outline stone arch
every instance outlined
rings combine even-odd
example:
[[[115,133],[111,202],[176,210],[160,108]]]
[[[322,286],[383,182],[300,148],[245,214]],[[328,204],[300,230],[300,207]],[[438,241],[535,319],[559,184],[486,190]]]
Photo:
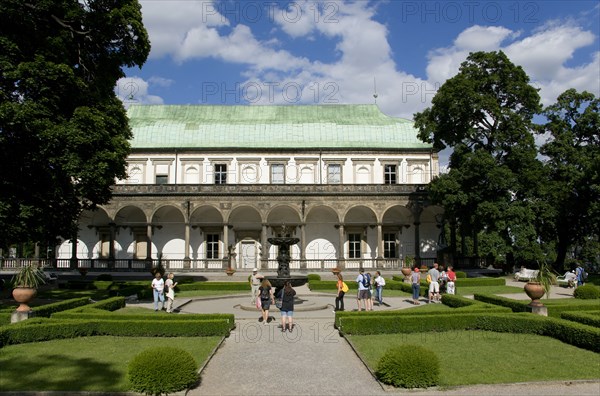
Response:
[[[377,252],[377,216],[374,210],[369,207],[362,205],[356,205],[349,209],[344,216],[344,230],[346,235],[346,239],[356,238],[356,236],[360,236],[360,257],[351,257],[354,255],[358,255],[357,252],[351,253],[349,249],[350,243],[345,241],[345,251],[348,252],[347,257],[351,259],[366,258],[376,258]]]
[[[339,240],[339,230],[340,218],[336,210],[329,206],[325,205],[317,205],[310,208],[306,216],[306,249],[305,251],[306,259],[310,261],[307,264],[307,268],[311,267],[310,260],[335,260],[338,254]],[[315,263],[315,266],[319,264]]]
[[[152,241],[154,245],[152,251],[156,253],[156,258],[169,259],[183,259],[185,254],[185,220],[184,215],[181,209],[173,205],[165,204],[156,209],[153,214],[151,222],[153,226],[153,232]]]
[[[263,219],[258,209],[253,206],[247,205],[241,205],[232,209],[227,220],[229,230],[228,245],[234,245],[235,261],[231,263],[239,268],[252,268],[257,266],[261,249],[261,236]]]
[[[407,256],[414,256],[415,252],[414,229],[414,216],[410,209],[402,205],[396,205],[388,207],[383,213],[381,224],[382,224],[383,254],[384,256],[388,255],[394,258],[404,258]],[[395,245],[389,240],[394,237]],[[394,248],[395,252],[391,252]]]
[[[223,233],[224,217],[222,212],[215,206],[206,204],[196,207],[190,215],[190,250],[192,259],[206,258],[213,259],[223,258],[227,251],[226,247],[223,242]],[[216,246],[216,250],[211,250],[210,255],[207,254],[208,248],[207,242],[214,242],[215,235],[219,242]]]

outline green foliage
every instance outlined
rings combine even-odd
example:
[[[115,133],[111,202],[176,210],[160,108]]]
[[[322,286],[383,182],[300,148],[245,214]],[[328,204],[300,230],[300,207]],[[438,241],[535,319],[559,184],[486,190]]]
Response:
[[[227,336],[230,331],[230,323],[225,319],[178,320],[174,318],[170,320],[155,320],[137,321],[117,320],[107,315],[107,319],[56,319],[36,318],[6,326],[0,327],[0,346],[43,341],[84,336],[105,335],[130,337],[131,336],[155,337],[204,336]]]
[[[455,271],[455,272],[457,279],[459,278],[463,279],[461,278],[467,278],[467,276],[466,272],[460,271]]]
[[[314,281],[321,281],[321,276],[318,274],[308,274],[307,277],[309,282]]]
[[[543,289],[545,294],[546,298],[549,298],[550,291],[553,284],[556,284],[556,276],[554,272],[550,266],[545,262],[541,262],[538,267],[538,271],[534,281],[539,282]]]
[[[381,382],[392,385],[396,387],[411,388],[425,388],[437,385],[439,381],[440,364],[438,359],[434,352],[428,349],[418,345],[406,345],[402,347],[390,348],[382,357],[377,365],[376,376]]]
[[[45,277],[44,273],[42,269],[35,265],[26,265],[28,266],[21,267],[17,273],[14,276],[11,281],[14,287],[33,288],[37,289],[41,285],[45,284]]]
[[[584,311],[597,310],[598,306],[595,301],[584,301],[572,299],[559,299],[561,300],[544,301],[544,303],[547,308],[548,316],[559,317],[563,312],[574,311]],[[475,300],[497,305],[511,308],[513,312],[527,312],[529,301],[525,299],[521,301],[498,296],[474,293]]]
[[[112,281],[113,279],[111,274],[101,274],[97,276],[96,281]]]
[[[556,270],[562,270],[568,250],[573,246],[588,246],[588,241],[597,241],[600,234],[600,152],[600,137],[598,130],[600,123],[600,99],[588,92],[579,93],[574,89],[570,89],[558,96],[556,103],[544,109],[543,115],[547,118],[548,122],[538,128],[538,133],[552,137],[541,147],[540,152],[546,159],[544,165],[548,175],[545,181],[542,199],[547,206],[542,225],[542,238],[556,243],[557,255],[555,266]]]
[[[28,2],[5,0],[0,3],[0,62],[2,73],[0,85],[0,176],[3,186],[0,196],[0,246],[23,241],[54,241],[57,236],[71,237],[76,230],[76,222],[81,212],[109,201],[115,178],[124,178],[131,134],[123,104],[115,95],[114,88],[118,79],[124,76],[123,67],[142,66],[148,56],[150,45],[142,20],[141,9],[137,0],[113,2],[90,0],[84,3],[69,1],[46,1]]]
[[[540,99],[536,89],[529,84],[529,78],[522,68],[513,64],[503,52],[478,52],[470,54],[462,64],[457,75],[447,80],[440,88],[432,100],[432,106],[413,117],[421,140],[432,143],[436,149],[454,148],[450,161],[450,171],[438,177],[429,184],[429,196],[432,203],[444,206],[446,218],[455,220],[463,235],[473,235],[485,229],[487,239],[482,247],[489,247],[489,251],[479,251],[479,255],[491,253],[496,257],[512,252],[519,259],[533,260],[540,257],[541,249],[537,242],[536,223],[539,217],[540,205],[533,199],[541,180],[542,167],[536,156],[532,117],[541,110]]]
[[[600,309],[599,311],[585,312],[564,312],[559,316],[563,319],[572,321],[584,324],[595,327],[600,328]]]
[[[574,292],[574,297],[578,299],[600,299],[600,287],[590,284],[585,285],[577,287]]]
[[[62,301],[33,308],[33,312],[35,313],[35,316],[42,317],[49,317],[53,314],[59,312],[64,311],[83,306],[90,304],[90,299],[87,297],[80,298],[76,298]]]
[[[198,378],[198,365],[191,354],[184,350],[176,348],[160,347],[146,350],[135,356],[128,366],[128,376],[131,386],[131,390],[147,394],[158,395],[176,392],[189,388],[197,382]]]

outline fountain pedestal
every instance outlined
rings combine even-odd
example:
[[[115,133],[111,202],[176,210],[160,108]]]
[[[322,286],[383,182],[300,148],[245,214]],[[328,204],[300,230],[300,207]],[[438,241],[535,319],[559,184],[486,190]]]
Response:
[[[292,286],[292,287],[304,285],[308,279],[306,275],[290,275],[290,270],[289,266],[290,258],[290,246],[297,244],[300,240],[297,238],[286,236],[278,236],[280,237],[268,238],[268,242],[274,245],[278,246],[279,250],[277,258],[278,266],[277,276],[267,276],[265,277],[278,292],[281,289],[286,281],[290,281]]]

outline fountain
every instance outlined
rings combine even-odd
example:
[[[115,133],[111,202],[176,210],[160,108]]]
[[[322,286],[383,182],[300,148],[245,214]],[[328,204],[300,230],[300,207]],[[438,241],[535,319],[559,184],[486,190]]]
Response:
[[[298,243],[299,242],[299,238],[292,237],[287,228],[283,223],[279,236],[267,239],[270,244],[278,246],[278,257],[277,255],[278,267],[277,276],[267,276],[264,278],[268,279],[272,286],[276,288],[276,290],[280,290],[286,281],[290,281],[292,286],[300,286],[305,284],[308,279],[306,275],[290,275],[290,270],[289,266],[290,258],[290,247]]]

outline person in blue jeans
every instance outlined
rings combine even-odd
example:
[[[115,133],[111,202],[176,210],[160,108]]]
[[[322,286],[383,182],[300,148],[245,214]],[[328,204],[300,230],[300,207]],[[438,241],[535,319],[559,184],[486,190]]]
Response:
[[[383,288],[385,285],[385,280],[381,275],[380,271],[376,271],[375,276],[374,282],[375,286],[375,297],[379,306],[383,304],[382,298],[382,294]]]
[[[164,281],[160,272],[156,272],[155,277],[152,282],[153,295],[154,299],[154,305],[155,311],[158,311],[158,303],[160,300],[161,304],[161,310],[164,309],[164,301],[165,303],[164,294]]]
[[[411,278],[413,297],[413,304],[418,305],[421,303],[418,301],[420,292],[420,280],[421,280],[419,268],[415,267],[412,274],[411,273]]]

